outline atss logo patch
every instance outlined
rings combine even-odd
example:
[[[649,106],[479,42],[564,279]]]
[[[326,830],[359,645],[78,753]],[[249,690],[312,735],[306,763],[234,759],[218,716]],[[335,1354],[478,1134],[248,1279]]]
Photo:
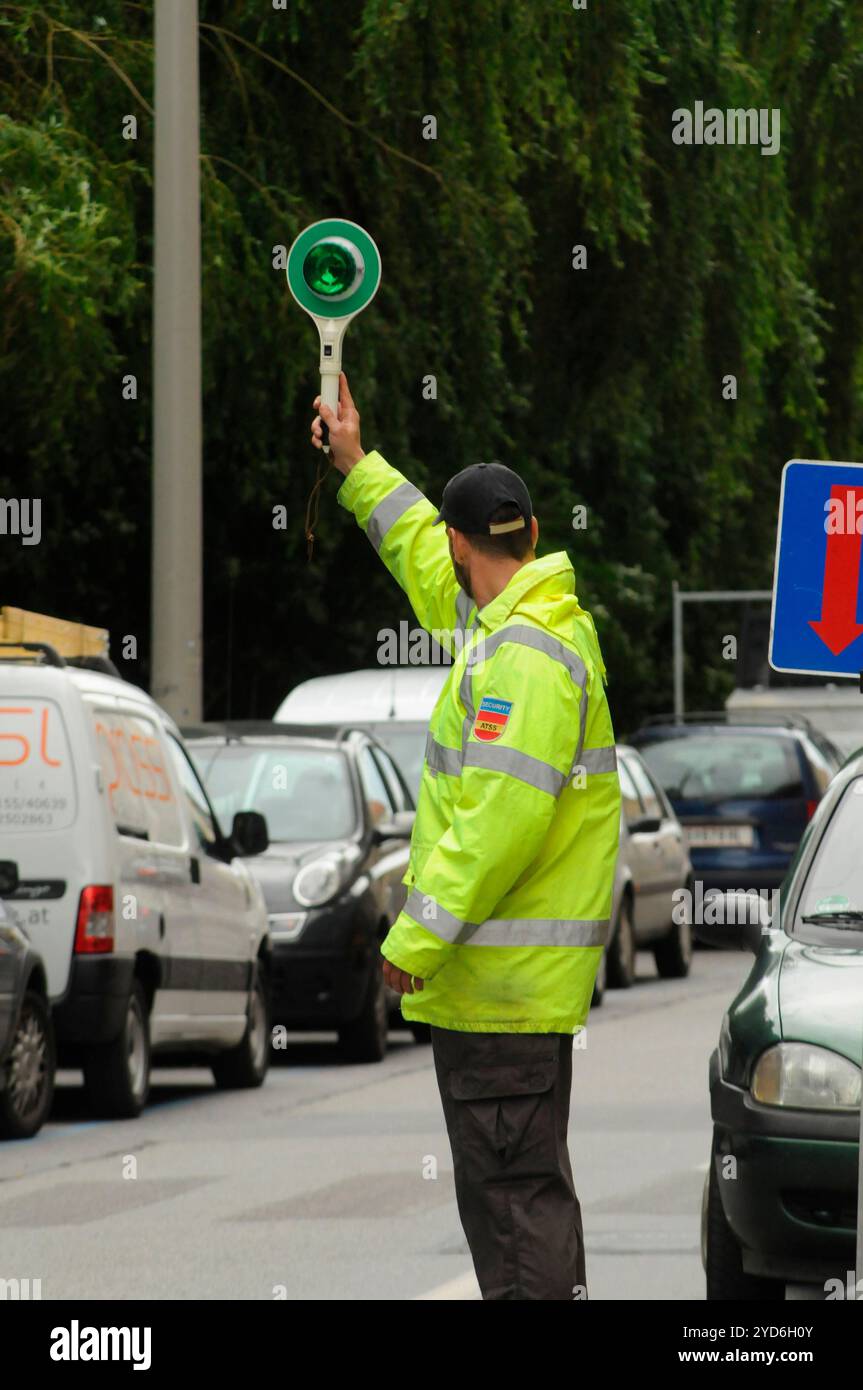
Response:
[[[507,725],[512,708],[513,702],[484,696],[479,707],[473,728],[473,732],[477,739],[484,741],[494,741],[502,735]]]

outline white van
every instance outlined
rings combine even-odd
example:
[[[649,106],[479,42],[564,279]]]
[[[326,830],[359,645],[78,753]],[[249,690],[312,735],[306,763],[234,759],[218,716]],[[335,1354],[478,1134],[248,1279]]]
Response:
[[[81,1066],[92,1101],[102,1114],[133,1117],[142,1110],[148,1095],[151,1053],[165,1060],[207,1060],[219,1085],[243,1087],[262,1084],[269,1061],[269,1025],[266,1000],[267,916],[261,891],[240,856],[260,853],[267,845],[266,822],[253,811],[239,814],[229,837],[223,835],[173,722],[145,692],[117,677],[71,666],[48,644],[32,643],[28,652],[12,658],[0,649],[0,865],[16,887],[4,893],[5,910],[23,929],[44,961],[61,1065]]]
[[[451,667],[447,664],[410,667],[377,667],[310,679],[295,687],[282,702],[274,716],[277,722],[298,725],[361,725],[371,731],[397,763],[415,798],[418,794],[430,717]]]
[[[762,720],[773,718],[808,722],[816,732],[825,735],[845,758],[863,745],[863,696],[856,681],[852,684],[846,682],[789,686],[736,688],[726,701],[726,707],[731,717],[743,721],[754,716]]]

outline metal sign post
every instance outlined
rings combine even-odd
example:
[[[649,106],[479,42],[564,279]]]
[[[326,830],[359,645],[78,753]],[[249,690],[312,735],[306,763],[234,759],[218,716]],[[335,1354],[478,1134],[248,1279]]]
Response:
[[[695,602],[745,602],[762,600],[769,601],[772,597],[772,590],[724,591],[682,591],[676,580],[672,583],[673,605],[673,659],[674,713],[676,722],[682,722],[684,713],[684,654],[683,631],[683,604]]]
[[[349,322],[371,302],[380,284],[382,259],[374,240],[358,224],[342,219],[325,219],[309,226],[296,238],[289,252],[286,272],[290,291],[297,302],[316,322],[320,339],[321,400],[338,415],[339,375],[342,365],[342,342]],[[329,453],[328,432],[324,426],[324,450]]]

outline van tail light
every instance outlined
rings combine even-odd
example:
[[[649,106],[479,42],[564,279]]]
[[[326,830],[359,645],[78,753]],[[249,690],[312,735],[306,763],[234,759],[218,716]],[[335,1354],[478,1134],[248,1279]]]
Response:
[[[815,812],[818,804],[818,800],[807,800],[806,805],[807,820],[811,819]]]
[[[74,948],[76,954],[96,954],[113,952],[114,946],[114,895],[112,886],[90,885],[82,889],[79,905]]]

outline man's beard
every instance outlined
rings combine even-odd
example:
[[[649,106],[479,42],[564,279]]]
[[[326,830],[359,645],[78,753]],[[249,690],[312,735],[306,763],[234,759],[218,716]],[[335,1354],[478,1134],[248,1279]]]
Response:
[[[453,557],[452,560],[453,567],[458,583],[472,600],[474,597],[470,583],[468,572]]]

